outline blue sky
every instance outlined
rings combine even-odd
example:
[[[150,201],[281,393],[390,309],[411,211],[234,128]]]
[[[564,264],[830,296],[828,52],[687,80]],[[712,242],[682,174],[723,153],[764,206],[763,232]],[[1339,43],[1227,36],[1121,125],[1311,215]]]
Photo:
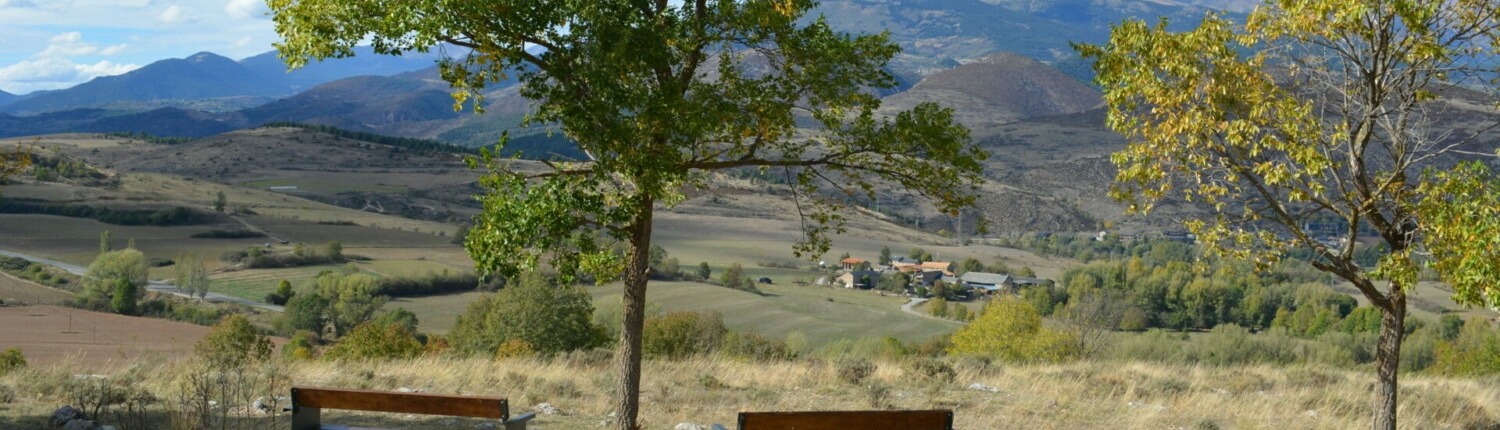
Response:
[[[99,76],[120,74],[162,59],[186,57],[198,52],[209,51],[237,60],[272,50],[271,43],[277,40],[263,0],[0,0],[0,89],[13,94],[23,94],[38,90],[66,88]]]

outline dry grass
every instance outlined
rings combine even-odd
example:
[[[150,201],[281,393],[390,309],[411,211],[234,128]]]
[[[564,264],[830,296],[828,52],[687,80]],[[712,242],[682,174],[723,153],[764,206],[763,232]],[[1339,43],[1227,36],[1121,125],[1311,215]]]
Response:
[[[912,361],[876,361],[876,371],[856,385],[839,377],[839,361],[748,362],[702,357],[681,362],[647,361],[644,371],[641,420],[645,429],[669,429],[682,422],[732,424],[738,411],[947,408],[956,411],[956,429],[1057,429],[1266,428],[1341,429],[1367,426],[1372,374],[1316,367],[1207,367],[1105,362],[1018,366],[989,365],[969,360],[942,360],[955,370],[953,379],[925,376]],[[549,360],[517,359],[496,362],[480,359],[425,358],[416,360],[351,363],[305,362],[290,366],[292,384],[386,390],[408,387],[435,393],[507,396],[518,411],[546,402],[562,410],[560,415],[541,415],[532,423],[539,428],[596,428],[612,412],[613,367],[607,355],[584,353]],[[1500,416],[1500,388],[1496,381],[1409,376],[1404,379],[1401,429],[1465,428],[1495,424]],[[17,388],[16,403],[0,406],[13,418],[0,418],[0,425],[33,422],[66,400],[24,392],[48,374],[37,369],[0,377],[0,384]],[[452,428],[456,422],[446,418],[324,411],[329,423],[411,428]],[[161,365],[142,386],[165,392],[176,371],[170,363]],[[966,388],[975,383],[996,388],[995,392]]]

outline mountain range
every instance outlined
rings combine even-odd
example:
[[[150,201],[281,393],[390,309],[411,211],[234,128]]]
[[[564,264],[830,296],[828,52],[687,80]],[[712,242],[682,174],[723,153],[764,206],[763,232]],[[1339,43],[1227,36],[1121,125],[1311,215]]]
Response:
[[[94,108],[131,112],[171,107],[218,112],[237,110],[260,105],[301,92],[316,85],[354,76],[395,74],[432,66],[437,57],[434,53],[399,57],[375,55],[369,47],[359,47],[355,56],[310,64],[306,67],[289,72],[274,51],[237,61],[209,52],[201,52],[185,58],[161,60],[121,75],[100,77],[67,89],[36,92],[22,96],[0,94],[0,112],[25,116],[71,109]]]

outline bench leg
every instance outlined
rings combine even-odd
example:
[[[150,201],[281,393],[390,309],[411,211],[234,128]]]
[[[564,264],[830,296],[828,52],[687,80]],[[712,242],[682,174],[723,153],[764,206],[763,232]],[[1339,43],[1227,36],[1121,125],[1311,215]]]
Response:
[[[294,406],[292,412],[292,430],[319,430],[321,426],[320,412],[320,408],[314,408],[303,406]]]
[[[503,424],[505,430],[526,430],[528,422],[535,417],[535,413],[526,413],[512,418],[508,420]]]

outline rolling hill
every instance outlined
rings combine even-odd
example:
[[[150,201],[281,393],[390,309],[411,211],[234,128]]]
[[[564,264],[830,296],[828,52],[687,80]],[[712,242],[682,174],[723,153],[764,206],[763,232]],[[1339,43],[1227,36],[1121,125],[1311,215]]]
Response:
[[[207,99],[236,96],[267,96],[288,93],[285,89],[278,88],[275,82],[244,67],[230,59],[212,53],[202,52],[183,59],[162,60],[122,75],[101,77],[68,89],[45,92],[4,106],[5,112],[26,114],[55,111],[81,107],[96,107],[119,101]]]
[[[972,129],[980,129],[996,125],[1043,117],[1078,113],[1100,107],[1102,103],[1102,94],[1054,68],[1030,58],[1011,53],[997,53],[980,58],[975,61],[930,75],[907,91],[883,99],[883,110],[890,113],[909,109],[922,102],[934,102],[954,109],[956,119]]]

